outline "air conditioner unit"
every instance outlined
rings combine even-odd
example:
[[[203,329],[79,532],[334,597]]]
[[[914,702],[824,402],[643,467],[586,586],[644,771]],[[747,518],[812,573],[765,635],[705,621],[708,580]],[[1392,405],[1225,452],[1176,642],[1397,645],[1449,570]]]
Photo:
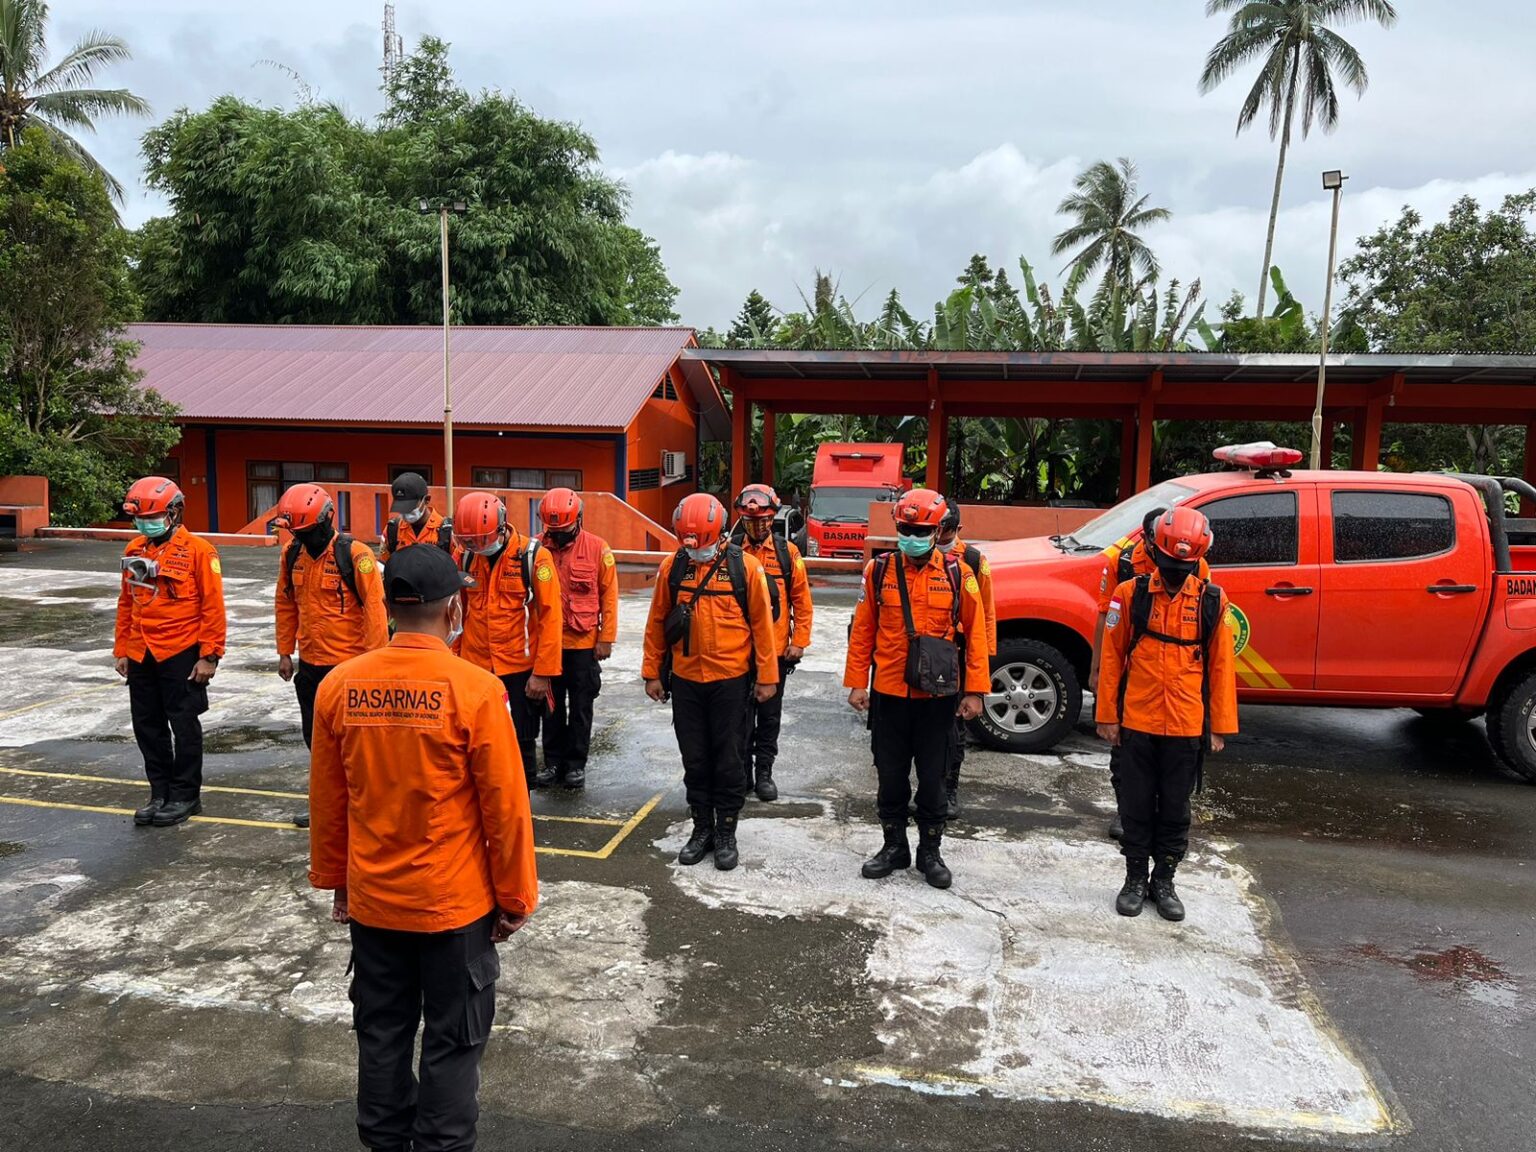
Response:
[[[686,479],[688,467],[686,453],[680,452],[664,451],[662,454],[661,473],[663,484],[680,482]]]

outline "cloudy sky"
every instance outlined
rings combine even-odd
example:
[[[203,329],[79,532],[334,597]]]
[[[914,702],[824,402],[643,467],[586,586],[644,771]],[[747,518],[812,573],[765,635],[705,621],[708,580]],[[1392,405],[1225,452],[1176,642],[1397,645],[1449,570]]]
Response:
[[[1205,52],[1223,30],[1197,0],[893,0],[880,3],[589,0],[399,0],[396,19],[408,46],[425,33],[451,41],[455,66],[467,86],[509,89],[542,115],[578,121],[598,139],[606,166],[630,186],[633,222],[659,240],[686,323],[727,325],[751,287],[790,310],[821,267],[867,315],[894,284],[914,313],[927,314],[976,250],[1013,270],[1021,256],[1054,275],[1049,239],[1063,226],[1054,211],[1076,172],[1095,159],[1129,156],[1141,166],[1144,188],[1175,217],[1147,233],[1168,274],[1201,279],[1213,308],[1233,289],[1256,290],[1276,151],[1263,128],[1234,137],[1235,117],[1251,73],[1202,98],[1195,87]],[[1530,69],[1536,6],[1520,0],[1399,0],[1400,22],[1389,32],[1370,24],[1344,30],[1369,63],[1372,85],[1362,102],[1347,98],[1339,130],[1292,147],[1275,258],[1309,309],[1321,307],[1329,211],[1318,173],[1339,166],[1349,174],[1341,232],[1343,245],[1394,216],[1404,203],[1435,216],[1466,192],[1489,204],[1536,183],[1536,89]],[[158,117],[228,92],[278,106],[295,102],[294,81],[264,61],[278,61],[359,118],[378,113],[382,3],[371,0],[54,0],[54,51],[93,26],[127,37],[136,57],[110,77],[149,98]],[[127,216],[135,224],[162,207],[138,179],[140,122],[102,124],[96,151],[131,190]]]

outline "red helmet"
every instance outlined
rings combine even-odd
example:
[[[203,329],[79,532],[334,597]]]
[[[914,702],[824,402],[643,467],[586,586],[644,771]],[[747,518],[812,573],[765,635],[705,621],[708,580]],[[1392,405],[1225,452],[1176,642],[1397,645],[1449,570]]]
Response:
[[[579,496],[569,488],[560,487],[549,490],[540,502],[539,509],[540,519],[546,529],[560,531],[572,529],[578,526],[583,512],[583,505]]]
[[[334,513],[334,502],[326,490],[316,484],[295,484],[286,490],[278,504],[276,514],[272,523],[275,527],[291,531],[305,531],[329,520]]]
[[[735,502],[735,509],[747,518],[772,518],[781,508],[783,504],[773,488],[765,484],[751,484],[742,489]]]
[[[124,512],[131,517],[151,517],[170,513],[172,509],[181,507],[184,502],[183,493],[174,482],[164,477],[150,476],[136,481],[129,489],[123,505]]]
[[[1213,541],[1213,536],[1207,516],[1194,508],[1179,506],[1163,512],[1156,520],[1153,537],[1156,548],[1176,561],[1191,561],[1200,559],[1207,553]]]
[[[702,493],[695,493],[684,498],[675,509],[673,516],[673,530],[683,547],[699,549],[711,547],[719,541],[724,533],[726,517],[723,505],[714,496]]]
[[[454,535],[469,551],[478,552],[493,545],[507,525],[506,506],[500,498],[489,492],[473,491],[459,498],[453,522]]]
[[[948,510],[949,506],[944,496],[936,491],[924,488],[914,488],[902,496],[893,507],[893,518],[898,528],[903,526],[926,527],[938,529]]]

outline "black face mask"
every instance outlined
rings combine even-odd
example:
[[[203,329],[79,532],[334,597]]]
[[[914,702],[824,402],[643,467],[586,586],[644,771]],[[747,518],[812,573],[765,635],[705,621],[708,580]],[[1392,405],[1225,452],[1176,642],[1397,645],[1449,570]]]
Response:
[[[1198,570],[1198,560],[1179,561],[1159,552],[1154,555],[1154,562],[1166,588],[1170,595],[1180,590],[1189,576],[1193,575]]]
[[[301,544],[311,557],[317,558],[329,544],[334,534],[333,524],[329,521],[322,523],[301,531],[296,531],[292,534]]]
[[[578,534],[579,528],[560,530],[549,529],[546,534],[549,544],[556,549],[563,549],[572,545]]]

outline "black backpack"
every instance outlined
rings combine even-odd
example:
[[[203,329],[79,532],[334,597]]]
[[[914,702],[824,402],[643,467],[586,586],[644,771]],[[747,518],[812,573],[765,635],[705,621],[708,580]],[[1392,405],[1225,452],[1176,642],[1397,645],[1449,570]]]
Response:
[[[1209,581],[1202,583],[1200,600],[1198,638],[1191,640],[1183,639],[1152,631],[1149,626],[1153,601],[1149,575],[1136,576],[1129,612],[1131,634],[1124,657],[1126,672],[1122,675],[1119,692],[1119,714],[1123,717],[1124,699],[1129,679],[1128,671],[1131,655],[1144,636],[1182,647],[1198,647],[1201,651],[1202,677],[1202,698],[1204,709],[1202,749],[1209,746],[1211,717],[1210,712],[1210,643],[1218,633],[1222,610],[1223,591],[1220,587]]]
[[[386,524],[385,539],[383,551],[392,555],[399,548],[399,528],[400,520],[395,517],[391,517]],[[452,538],[452,521],[444,520],[438,531],[437,545],[443,550],[451,554],[453,545]]]
[[[537,538],[529,537],[526,547],[517,553],[520,570],[525,589],[524,603],[529,606],[535,602],[534,560],[538,544]],[[474,553],[465,548],[460,558],[460,568],[463,573],[470,574]]]
[[[334,538],[334,555],[338,573],[344,585],[358,604],[362,603],[356,579],[355,567],[352,552],[353,538],[339,531]],[[303,546],[300,541],[294,538],[285,551],[283,561],[284,590],[289,599],[294,599],[293,570]]]
[[[771,532],[770,535],[774,545],[776,558],[780,569],[780,581],[769,580],[769,588],[773,619],[777,621],[781,618],[785,605],[790,601],[794,569],[788,542],[785,537],[776,532]],[[732,531],[732,546],[740,546],[736,543],[745,538],[745,528],[739,520],[737,525]],[[781,581],[783,585],[782,594],[778,586]]]
[[[1137,542],[1132,542],[1122,549],[1118,555],[1116,573],[1116,586],[1136,577],[1134,558]]]
[[[733,543],[727,545],[725,560],[731,586],[729,593],[714,589],[697,586],[687,589],[694,593],[694,597],[732,594],[736,600],[744,617],[749,623],[751,618],[744,555],[740,547]],[[691,562],[685,549],[679,549],[674,557],[669,574],[668,583],[670,598],[669,608],[676,606],[679,593],[684,590],[684,582],[688,566]]]

